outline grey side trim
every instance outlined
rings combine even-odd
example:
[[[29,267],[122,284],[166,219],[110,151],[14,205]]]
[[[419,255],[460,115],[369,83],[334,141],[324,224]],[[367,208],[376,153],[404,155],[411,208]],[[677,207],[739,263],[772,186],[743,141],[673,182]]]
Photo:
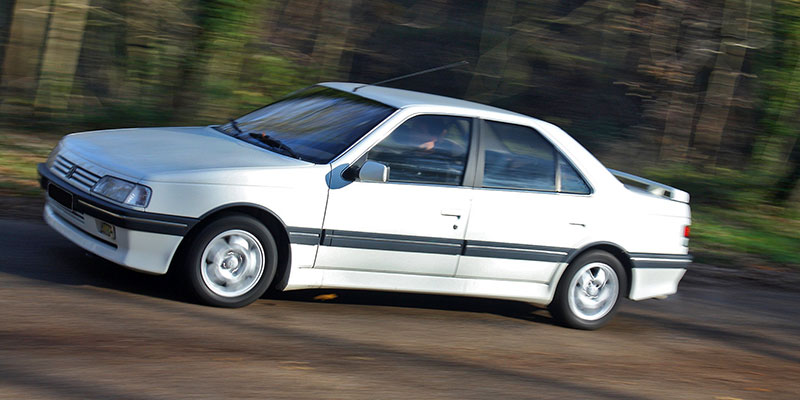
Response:
[[[673,269],[677,269],[681,268],[684,269],[688,268],[690,262],[683,260],[675,260],[675,262],[665,261],[645,261],[633,259],[633,269],[642,268],[656,268]]]
[[[693,260],[693,256],[686,254],[674,254],[652,253],[629,253],[630,258],[664,259],[662,260],[684,260],[689,262]]]
[[[566,259],[566,255],[561,255],[542,253],[530,252],[525,250],[509,249],[485,248],[467,247],[464,253],[465,256],[492,258],[514,259],[521,260],[553,262],[562,262]]]
[[[321,229],[306,228],[288,227],[287,230],[288,230],[289,240],[291,244],[317,245],[320,244],[320,237],[322,233]]]
[[[496,258],[548,262],[569,262],[579,253],[578,249],[497,242],[478,241],[403,235],[337,230],[322,230],[313,228],[287,227],[291,244],[318,245],[349,248],[452,255],[462,255],[472,257]],[[648,253],[629,253],[634,268],[687,268],[692,259],[691,255]],[[592,243],[589,247],[604,243]]]
[[[477,257],[500,258],[551,262],[562,262],[566,260],[572,249],[565,248],[540,246],[506,243],[495,242],[473,241],[467,240],[463,255]]]
[[[669,254],[647,253],[629,253],[634,268],[687,268],[694,258],[691,255],[685,254]]]
[[[373,233],[333,230],[325,230],[323,234],[322,245],[337,247],[368,249],[409,252],[414,252],[457,255],[461,253],[463,241],[457,239],[437,238]]]
[[[511,248],[516,249],[563,254],[567,254],[574,250],[570,248],[544,246],[519,244],[500,242],[477,241],[473,240],[467,240],[467,246],[481,246],[490,247]]]
[[[362,249],[454,255],[461,255],[474,257],[499,258],[551,262],[564,262],[574,249],[566,248],[507,243],[479,241],[404,235],[337,230],[322,230],[310,228],[288,227],[290,243]]]

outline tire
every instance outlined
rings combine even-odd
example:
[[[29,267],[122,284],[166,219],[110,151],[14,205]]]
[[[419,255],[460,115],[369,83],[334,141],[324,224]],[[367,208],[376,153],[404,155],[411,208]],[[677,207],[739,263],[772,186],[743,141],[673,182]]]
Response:
[[[593,250],[582,255],[573,261],[567,268],[559,281],[553,301],[548,308],[555,319],[562,324],[572,328],[588,330],[598,329],[608,323],[616,312],[623,292],[627,287],[627,278],[619,260],[608,252],[597,250]]]
[[[204,227],[192,238],[183,258],[182,271],[188,287],[200,302],[213,306],[235,308],[246,306],[261,297],[271,284],[276,272],[278,256],[277,246],[273,236],[263,224],[248,216],[237,214],[232,214],[216,220]]]

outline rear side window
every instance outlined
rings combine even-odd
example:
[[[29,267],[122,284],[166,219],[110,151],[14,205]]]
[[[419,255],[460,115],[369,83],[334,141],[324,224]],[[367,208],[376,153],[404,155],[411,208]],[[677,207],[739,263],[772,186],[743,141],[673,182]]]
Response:
[[[532,128],[517,125],[488,121],[483,122],[481,139],[484,146],[484,162],[483,187],[492,188],[527,189],[533,190],[555,191],[556,165],[556,154],[554,148]]]
[[[586,194],[590,193],[589,186],[566,159],[545,139],[535,130],[526,126],[490,121],[482,121],[481,130],[481,139],[483,151],[483,173],[482,188],[516,189]]]

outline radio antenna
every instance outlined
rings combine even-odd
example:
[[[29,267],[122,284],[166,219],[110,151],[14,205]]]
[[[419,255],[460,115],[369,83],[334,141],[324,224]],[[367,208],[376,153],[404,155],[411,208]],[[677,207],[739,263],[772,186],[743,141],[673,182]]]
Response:
[[[457,62],[433,68],[428,69],[405,75],[381,81],[369,84],[365,84],[354,88],[352,92],[356,92],[357,90],[367,86],[374,86],[408,78],[420,75],[438,71],[457,67],[469,64],[465,59],[461,61]]]

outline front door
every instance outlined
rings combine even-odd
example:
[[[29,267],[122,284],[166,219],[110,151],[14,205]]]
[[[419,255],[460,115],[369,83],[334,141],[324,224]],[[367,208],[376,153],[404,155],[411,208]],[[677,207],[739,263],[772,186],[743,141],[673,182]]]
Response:
[[[356,180],[330,190],[327,210],[323,225],[323,237],[314,268],[336,269],[436,276],[453,276],[461,253],[470,208],[472,189],[462,186],[467,165],[472,123],[470,118],[436,115],[420,115],[408,119],[368,152],[362,159],[379,162],[390,167],[388,182],[363,182]]]

